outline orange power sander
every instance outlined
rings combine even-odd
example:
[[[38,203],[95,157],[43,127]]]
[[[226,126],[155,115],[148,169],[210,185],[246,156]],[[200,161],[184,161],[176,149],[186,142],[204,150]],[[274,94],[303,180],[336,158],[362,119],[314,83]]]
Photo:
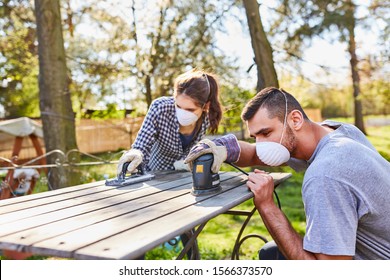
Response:
[[[193,161],[192,174],[193,181],[193,185],[191,193],[196,196],[208,195],[219,192],[221,189],[220,182],[220,178],[218,173],[212,173],[211,169],[214,159],[213,153],[209,153],[200,156]]]

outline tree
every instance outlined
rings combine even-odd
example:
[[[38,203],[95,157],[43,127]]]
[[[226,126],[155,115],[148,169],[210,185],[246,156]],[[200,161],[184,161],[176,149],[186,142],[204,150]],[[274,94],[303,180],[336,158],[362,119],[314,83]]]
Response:
[[[74,117],[69,90],[69,84],[63,40],[59,0],[35,0],[35,8],[37,27],[38,43],[39,65],[39,80],[40,108],[44,134],[44,139],[47,152],[59,149],[64,152],[77,148]],[[53,188],[68,186],[77,181],[75,176],[69,176],[68,171],[62,168],[53,168],[49,177],[50,183]],[[56,163],[58,154],[48,155],[48,163]]]
[[[36,40],[35,19],[31,3],[28,1],[19,1],[16,5],[15,1],[4,1],[0,7],[0,103],[4,109],[5,117],[14,118],[24,116],[39,117],[38,80],[37,82],[38,69],[37,48],[34,42]]]
[[[132,65],[132,70],[136,72],[137,77],[144,94],[148,107],[154,98],[170,94],[176,76],[191,67],[204,68],[228,76],[233,68],[229,64],[225,56],[221,55],[215,45],[215,34],[218,30],[223,29],[222,24],[227,18],[228,11],[236,4],[231,1],[211,1],[203,0],[194,2],[186,1],[162,1],[157,5],[137,9],[137,2],[132,0],[132,29],[135,35],[136,45],[136,59]],[[144,26],[143,30],[150,30],[144,38],[141,34],[139,26]],[[148,18],[142,18],[138,14],[145,14],[146,9],[152,9],[147,12]],[[155,17],[154,24],[150,17]]]
[[[300,52],[305,42],[315,37],[322,36],[328,36],[329,40],[336,38],[342,42],[346,43],[348,52],[350,57],[350,63],[354,109],[355,125],[364,133],[366,133],[363,118],[362,97],[360,87],[359,69],[358,68],[359,60],[356,53],[355,31],[357,24],[362,20],[357,18],[356,13],[357,5],[351,0],[331,0],[295,1],[283,0],[278,10],[280,16],[279,20],[275,26],[276,32],[280,34],[287,34],[287,38],[284,38],[286,51],[293,57],[300,57]]]
[[[274,63],[273,58],[272,49],[266,35],[261,19],[259,9],[259,5],[257,0],[243,0],[244,5],[245,9],[251,38],[251,42],[255,57],[254,59],[257,67],[257,75],[258,79],[257,84],[257,91],[269,86],[279,87],[278,82],[276,71],[274,67]]]
[[[365,135],[366,133],[363,118],[362,102],[360,97],[361,93],[360,86],[360,78],[358,70],[358,60],[356,52],[355,31],[356,26],[355,9],[356,11],[355,4],[350,0],[345,0],[345,28],[347,32],[348,51],[350,55],[350,60],[352,83],[353,88],[354,106],[354,110],[355,124]]]
[[[74,96],[74,104],[78,103],[80,111],[86,106],[111,103],[114,99],[116,104],[123,106],[131,106],[141,113],[148,106],[154,98],[172,94],[173,83],[176,76],[192,67],[198,67],[218,73],[223,73],[223,78],[229,80],[234,76],[232,71],[237,69],[231,65],[231,59],[221,53],[216,44],[216,32],[223,29],[223,22],[229,19],[228,14],[235,3],[230,0],[216,1],[204,0],[195,2],[181,1],[160,1],[156,3],[149,1],[94,1],[84,2],[71,7],[67,6],[65,33],[65,39],[68,44],[66,50],[72,75],[72,82],[71,86]],[[93,29],[93,33],[79,32],[83,28],[78,27],[87,25]]]

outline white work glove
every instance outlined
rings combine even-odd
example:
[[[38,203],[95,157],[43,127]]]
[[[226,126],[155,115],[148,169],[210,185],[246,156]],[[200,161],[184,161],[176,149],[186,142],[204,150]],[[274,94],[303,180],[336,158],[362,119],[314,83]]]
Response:
[[[130,163],[127,168],[127,172],[131,173],[135,171],[138,166],[142,163],[143,159],[143,155],[141,151],[137,149],[131,149],[123,154],[119,160],[117,170],[117,175],[119,176],[122,172],[123,164],[127,162],[131,162]]]
[[[212,153],[214,157],[214,160],[211,169],[213,173],[218,173],[220,169],[222,164],[227,158],[227,151],[225,146],[218,146],[212,141],[208,139],[203,139],[194,146],[190,151],[184,162],[185,163],[189,164],[190,168],[191,171],[192,169],[193,161],[203,154]]]
[[[179,170],[190,171],[190,168],[188,164],[184,163],[184,160],[179,160],[174,162],[174,166],[175,170]]]

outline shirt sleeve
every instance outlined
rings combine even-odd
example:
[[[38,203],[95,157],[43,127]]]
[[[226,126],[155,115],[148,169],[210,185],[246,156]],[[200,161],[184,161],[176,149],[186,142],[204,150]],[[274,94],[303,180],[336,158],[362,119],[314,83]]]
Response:
[[[234,134],[228,134],[213,140],[214,143],[218,146],[225,146],[227,150],[227,157],[226,162],[234,163],[235,162],[239,159],[240,153],[241,150],[236,137]]]
[[[161,114],[159,107],[156,102],[152,102],[152,103],[144,120],[142,125],[132,146],[132,148],[141,150],[144,156],[143,163],[148,164],[150,157],[150,153],[156,138],[158,134],[159,129],[158,128],[159,118]]]

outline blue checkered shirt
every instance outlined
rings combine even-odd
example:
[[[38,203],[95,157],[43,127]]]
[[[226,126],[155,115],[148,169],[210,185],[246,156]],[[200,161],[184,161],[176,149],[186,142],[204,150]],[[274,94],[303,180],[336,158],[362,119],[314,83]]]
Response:
[[[132,148],[141,150],[144,156],[143,162],[147,171],[156,170],[174,170],[173,162],[184,159],[188,154],[192,146],[201,140],[209,126],[209,121],[208,116],[204,114],[202,124],[198,134],[196,134],[190,144],[183,151],[182,143],[179,134],[179,124],[176,115],[174,97],[162,97],[153,101],[134,142]]]

